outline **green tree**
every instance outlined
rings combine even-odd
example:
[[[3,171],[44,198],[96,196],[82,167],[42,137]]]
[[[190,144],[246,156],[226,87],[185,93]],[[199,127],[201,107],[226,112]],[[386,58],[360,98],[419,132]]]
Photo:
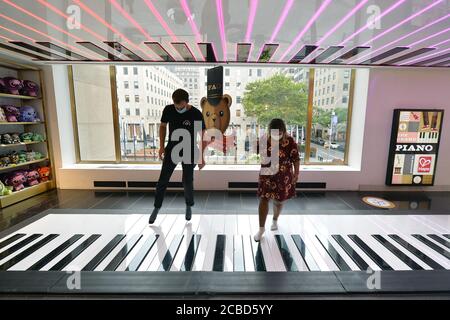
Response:
[[[297,83],[288,77],[278,74],[269,78],[247,84],[245,93],[242,101],[246,115],[256,118],[259,124],[264,125],[269,123],[272,118],[280,118],[284,120],[290,125],[306,126],[306,119],[308,99],[308,93],[307,86],[302,83]]]

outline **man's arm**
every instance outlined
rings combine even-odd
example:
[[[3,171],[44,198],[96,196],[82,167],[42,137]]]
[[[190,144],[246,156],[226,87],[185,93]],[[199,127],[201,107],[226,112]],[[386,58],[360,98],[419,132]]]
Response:
[[[159,158],[162,159],[165,152],[165,141],[167,129],[167,123],[161,122],[159,130],[159,140],[160,144],[159,151]]]

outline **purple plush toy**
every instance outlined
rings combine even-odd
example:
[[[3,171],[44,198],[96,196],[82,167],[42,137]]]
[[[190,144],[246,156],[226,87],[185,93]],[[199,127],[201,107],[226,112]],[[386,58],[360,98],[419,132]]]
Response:
[[[5,88],[5,93],[17,95],[21,94],[20,93],[20,91],[23,87],[23,83],[21,80],[11,77],[4,77],[3,80]]]
[[[6,178],[6,185],[11,186],[13,187],[14,191],[19,191],[25,188],[24,183],[27,182],[27,179],[24,173],[25,172],[18,171],[17,172],[13,172],[11,175]]]
[[[18,120],[21,122],[39,122],[40,120],[38,115],[35,109],[31,106],[24,106],[20,108],[20,115],[18,116]]]
[[[36,170],[29,170],[26,174],[27,182],[28,186],[33,186],[39,184],[39,180],[40,176],[39,172]]]
[[[39,95],[39,87],[35,82],[28,80],[24,80],[23,83],[23,87],[20,91],[21,96],[22,95],[36,97]]]
[[[0,107],[3,109],[6,116],[6,120],[9,122],[17,122],[20,114],[19,108],[16,107],[12,105],[4,105]]]

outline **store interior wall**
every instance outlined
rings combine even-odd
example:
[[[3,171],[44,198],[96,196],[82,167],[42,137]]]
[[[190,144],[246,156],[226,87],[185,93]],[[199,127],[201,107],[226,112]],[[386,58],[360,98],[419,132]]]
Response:
[[[450,166],[445,165],[450,162],[450,139],[445,139],[449,134],[450,130],[447,126],[450,115],[450,92],[447,87],[450,82],[450,71],[443,69],[411,69],[373,68],[369,69],[357,69],[349,154],[349,166],[302,166],[300,180],[304,182],[326,182],[328,190],[379,190],[400,189],[385,186],[385,181],[393,112],[397,108],[438,108],[446,110],[443,125],[441,144],[437,167],[435,186],[425,188],[429,190],[450,190]],[[56,158],[60,158],[62,162],[55,162],[59,187],[66,189],[92,189],[95,181],[157,181],[160,171],[160,165],[112,164],[76,164],[74,153],[74,142],[66,66],[54,66],[45,73],[52,73],[48,77],[53,79],[55,89],[53,102],[49,99],[48,108],[57,113],[57,124],[53,124],[59,133],[59,139],[53,139],[53,148]],[[258,177],[258,166],[221,166],[211,165],[200,171],[195,171],[195,188],[199,190],[228,190],[228,182],[256,182]],[[181,170],[176,170],[171,181],[181,181]],[[424,187],[401,187],[400,190],[419,189]]]

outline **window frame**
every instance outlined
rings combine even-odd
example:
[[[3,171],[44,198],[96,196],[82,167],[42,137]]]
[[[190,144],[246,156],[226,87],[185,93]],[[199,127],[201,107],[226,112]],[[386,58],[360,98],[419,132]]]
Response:
[[[78,126],[76,108],[75,92],[73,74],[73,65],[67,65],[71,106],[72,121],[74,132],[74,138],[76,163],[83,164],[161,164],[159,161],[138,161],[122,160],[122,156],[119,119],[119,111],[117,89],[116,65],[109,66],[110,76],[110,81],[112,104],[113,125],[114,129],[115,153],[115,161],[93,160],[81,160],[80,155],[80,148]],[[312,124],[314,101],[314,94],[317,81],[315,78],[315,68],[309,68],[309,77],[308,100],[305,136],[305,155],[302,165],[308,165],[333,166],[337,165],[344,166],[348,166],[350,142],[351,124],[353,109],[356,70],[349,68],[349,75],[348,106],[345,150],[344,155],[344,159],[342,164],[318,162],[310,162]],[[247,166],[244,164],[234,164],[240,166]],[[327,67],[320,67],[321,70]]]

